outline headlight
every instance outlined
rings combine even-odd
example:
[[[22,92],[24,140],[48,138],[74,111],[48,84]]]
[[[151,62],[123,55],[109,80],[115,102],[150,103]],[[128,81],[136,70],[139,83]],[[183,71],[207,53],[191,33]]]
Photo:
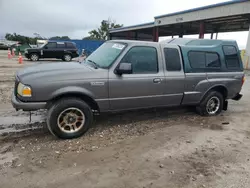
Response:
[[[17,92],[20,96],[25,97],[31,97],[32,95],[31,96],[32,91],[31,93],[31,88],[30,87],[25,85],[20,82],[18,85],[17,90]]]

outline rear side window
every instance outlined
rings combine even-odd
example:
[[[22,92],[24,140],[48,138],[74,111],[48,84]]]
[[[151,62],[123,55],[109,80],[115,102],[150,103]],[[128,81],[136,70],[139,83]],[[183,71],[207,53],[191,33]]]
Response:
[[[229,68],[230,70],[230,68],[234,69],[235,68],[239,68],[240,66],[239,60],[236,48],[233,46],[223,46],[223,51],[225,56],[225,60],[227,68]]]
[[[68,49],[69,48],[76,48],[74,44],[72,43],[66,43]]]
[[[65,48],[65,43],[63,42],[58,42],[57,44],[57,48]]]
[[[206,63],[205,52],[200,52],[193,51],[189,52],[188,56],[189,58],[190,66],[193,68],[205,68]]]
[[[220,58],[218,54],[213,52],[202,52],[192,51],[188,54],[190,65],[191,67],[195,69],[204,69],[204,72],[206,68],[220,68],[221,66]]]
[[[212,68],[216,68],[221,67],[220,59],[218,54],[216,53],[206,53],[206,67]]]
[[[173,48],[164,48],[165,61],[166,65],[166,69],[169,71],[180,71],[181,69],[181,62],[179,52],[177,49]]]

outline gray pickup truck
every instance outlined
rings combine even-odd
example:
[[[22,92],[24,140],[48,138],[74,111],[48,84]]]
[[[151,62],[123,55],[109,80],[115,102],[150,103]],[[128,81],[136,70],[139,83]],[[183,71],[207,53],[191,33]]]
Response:
[[[15,87],[12,98],[13,107],[18,110],[31,111],[42,109],[48,109],[47,122],[48,127],[51,133],[60,138],[74,138],[83,135],[91,125],[93,120],[93,115],[99,113],[148,108],[191,105],[196,107],[198,113],[205,116],[211,116],[219,114],[223,110],[227,110],[228,99],[239,100],[242,96],[240,92],[245,79],[243,71],[243,67],[236,41],[209,40],[187,39],[171,39],[160,43],[140,41],[118,40],[107,41],[88,57],[84,62],[78,63],[57,63],[41,64],[25,68],[16,73]]]

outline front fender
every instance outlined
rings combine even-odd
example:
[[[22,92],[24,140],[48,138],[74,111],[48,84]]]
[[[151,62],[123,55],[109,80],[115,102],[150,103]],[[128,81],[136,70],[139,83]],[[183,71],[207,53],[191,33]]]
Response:
[[[88,90],[84,88],[80,87],[72,86],[67,86],[69,87],[64,87],[56,90],[49,96],[49,100],[51,100],[60,96],[61,95],[69,94],[71,93],[75,93],[89,96],[90,97],[93,99],[95,99],[96,98],[94,94]]]

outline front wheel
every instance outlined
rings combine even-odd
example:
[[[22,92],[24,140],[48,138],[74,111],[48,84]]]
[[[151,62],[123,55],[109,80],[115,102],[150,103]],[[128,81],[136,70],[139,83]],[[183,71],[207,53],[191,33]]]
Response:
[[[47,125],[50,132],[57,137],[64,139],[70,139],[79,137],[83,135],[89,128],[92,124],[93,120],[93,114],[91,109],[85,102],[80,99],[74,98],[65,98],[67,99],[62,99],[53,104],[51,108],[49,109],[47,119]]]
[[[204,98],[201,102],[199,106],[196,107],[197,112],[201,115],[206,116],[214,116],[220,114],[223,108],[224,103],[224,99],[225,100],[223,96],[220,92],[214,91],[210,91]]]

